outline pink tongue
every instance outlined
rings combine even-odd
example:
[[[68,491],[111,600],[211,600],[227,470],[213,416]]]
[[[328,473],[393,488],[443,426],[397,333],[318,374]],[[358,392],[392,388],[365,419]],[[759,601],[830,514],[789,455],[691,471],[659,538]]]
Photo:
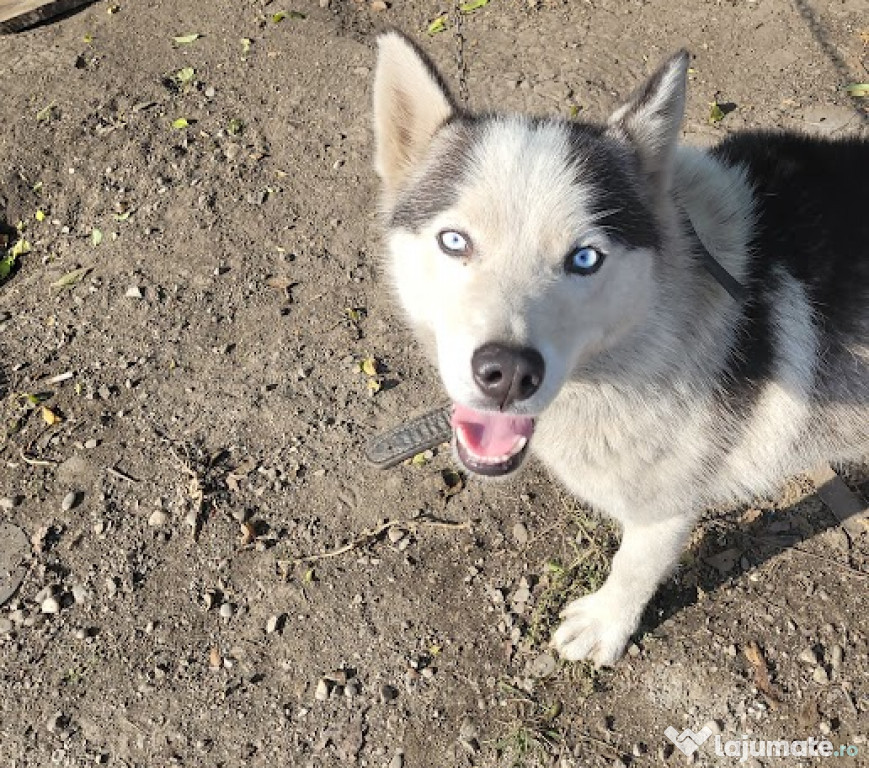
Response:
[[[493,457],[505,455],[512,451],[519,437],[530,437],[534,428],[533,418],[495,412],[481,412],[456,404],[454,408],[451,420],[454,429],[462,431],[463,441],[472,452],[480,456]]]

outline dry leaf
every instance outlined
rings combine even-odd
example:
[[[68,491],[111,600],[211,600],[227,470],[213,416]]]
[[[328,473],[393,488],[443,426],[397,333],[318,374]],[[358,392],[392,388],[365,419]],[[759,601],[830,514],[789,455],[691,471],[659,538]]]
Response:
[[[428,34],[432,36],[446,30],[447,15],[445,14],[439,16],[429,23],[427,30]]]
[[[82,280],[92,269],[91,267],[82,267],[74,270],[64,275],[56,281],[51,284],[51,288],[59,289],[70,288]]]
[[[42,409],[42,417],[46,424],[52,426],[61,422],[63,420],[55,412],[48,408],[43,406]]]
[[[278,276],[267,278],[266,283],[269,287],[286,291],[294,285],[294,281],[288,277]]]
[[[726,115],[726,114],[721,107],[718,102],[711,102],[710,107],[709,122],[713,124],[720,122]]]
[[[754,668],[755,672],[755,685],[762,694],[771,708],[778,709],[779,698],[772,685],[769,678],[769,672],[767,664],[760,646],[754,641],[750,641],[743,650],[745,657]]]

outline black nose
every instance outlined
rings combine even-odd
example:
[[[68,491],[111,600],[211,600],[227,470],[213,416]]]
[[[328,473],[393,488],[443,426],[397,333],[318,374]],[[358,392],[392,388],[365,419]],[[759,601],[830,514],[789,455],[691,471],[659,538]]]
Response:
[[[545,365],[541,354],[533,348],[518,348],[496,343],[491,343],[478,348],[472,356],[472,368],[474,380],[483,393],[497,403],[501,410],[516,402],[528,399],[538,390],[543,380]]]

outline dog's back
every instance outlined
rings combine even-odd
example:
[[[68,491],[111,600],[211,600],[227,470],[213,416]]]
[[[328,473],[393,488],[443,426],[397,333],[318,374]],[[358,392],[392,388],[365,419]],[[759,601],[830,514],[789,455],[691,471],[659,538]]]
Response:
[[[754,199],[754,229],[749,242],[743,280],[749,295],[730,367],[733,391],[743,398],[757,392],[776,375],[776,357],[791,356],[793,364],[812,371],[810,404],[816,411],[805,432],[831,460],[853,458],[869,448],[869,428],[865,410],[869,401],[869,256],[869,143],[856,139],[826,140],[791,134],[749,133],[732,135],[713,150],[712,156],[727,166],[744,168]],[[790,343],[781,322],[783,297],[793,301],[793,320],[799,325],[810,317],[814,350]]]

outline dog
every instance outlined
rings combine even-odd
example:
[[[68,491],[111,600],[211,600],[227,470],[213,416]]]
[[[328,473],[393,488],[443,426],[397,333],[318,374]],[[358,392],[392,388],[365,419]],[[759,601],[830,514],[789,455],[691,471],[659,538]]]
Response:
[[[869,144],[859,139],[826,140],[782,133],[738,133],[708,151],[679,144],[690,55],[683,51],[671,56],[604,124],[510,114],[472,114],[458,104],[427,57],[408,38],[392,30],[379,36],[373,95],[376,170],[381,180],[387,271],[406,317],[438,369],[453,406],[454,453],[466,471],[489,477],[511,475],[533,454],[578,498],[619,522],[623,538],[602,588],[567,605],[551,643],[564,658],[611,666],[621,657],[650,599],[674,567],[702,510],[776,491],[786,478],[824,462],[858,461],[869,452]]]

